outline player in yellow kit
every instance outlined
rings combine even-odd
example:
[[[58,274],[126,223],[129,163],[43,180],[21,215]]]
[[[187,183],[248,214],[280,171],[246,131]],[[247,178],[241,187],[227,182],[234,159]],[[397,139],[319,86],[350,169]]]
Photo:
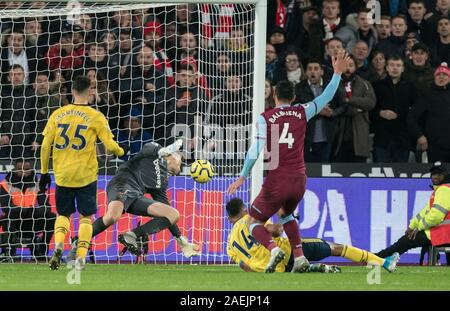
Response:
[[[242,269],[247,272],[264,272],[272,254],[263,246],[256,242],[249,232],[247,224],[249,217],[241,199],[236,198],[229,201],[226,206],[228,217],[233,226],[228,238],[227,249],[227,253],[231,260],[239,264]],[[354,262],[366,264],[380,265],[390,272],[395,271],[399,257],[398,252],[384,259],[377,256],[367,251],[351,246],[328,242],[318,238],[302,238],[302,245],[305,256],[309,261],[319,261],[330,256],[338,256],[346,258]],[[272,234],[274,242],[286,253],[285,258],[275,267],[275,272],[287,272],[291,271],[293,263],[293,258],[291,252],[291,248],[288,238],[281,237],[282,231],[282,225],[267,222],[265,226]],[[339,268],[335,266],[329,266],[322,264],[310,265],[309,272],[324,272],[333,273],[340,272]]]
[[[41,191],[45,191],[50,182],[50,177],[48,171],[48,164],[51,151],[53,152],[53,166],[56,188],[55,194],[56,198],[56,207],[58,214],[55,224],[55,250],[49,263],[50,269],[55,270],[59,268],[63,250],[65,237],[70,227],[70,216],[78,210],[80,216],[78,234],[79,239],[75,266],[82,269],[85,265],[85,258],[91,241],[92,231],[91,216],[97,212],[97,189],[98,167],[96,148],[97,138],[101,140],[108,150],[118,156],[123,156],[126,151],[115,142],[107,121],[102,113],[88,106],[90,80],[84,76],[78,76],[73,83],[72,94],[75,102],[58,109],[51,115],[43,132],[44,138],[41,148],[41,177],[39,185]]]

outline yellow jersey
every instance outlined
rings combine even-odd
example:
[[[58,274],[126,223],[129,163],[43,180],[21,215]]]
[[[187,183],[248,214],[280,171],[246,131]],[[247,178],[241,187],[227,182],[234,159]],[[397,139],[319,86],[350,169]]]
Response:
[[[76,188],[85,186],[97,180],[98,176],[98,164],[96,150],[96,142],[98,138],[104,143],[107,149],[117,156],[122,156],[124,152],[122,148],[113,140],[113,135],[109,127],[105,116],[100,112],[86,105],[69,104],[54,111],[50,117],[43,132],[44,138],[41,148],[41,173],[48,173],[48,163],[50,156],[50,151],[53,150],[53,167],[56,185],[60,186]]]
[[[263,272],[269,261],[271,256],[270,251],[265,248],[264,246],[259,244],[249,233],[248,226],[249,215],[246,215],[235,222],[229,235],[227,246],[227,253],[231,260],[238,264],[242,261],[254,271],[259,272]],[[289,260],[291,253],[291,248],[288,239],[283,237],[275,237],[274,240],[277,245],[286,253],[284,260],[278,264],[275,271],[278,272],[284,272]]]

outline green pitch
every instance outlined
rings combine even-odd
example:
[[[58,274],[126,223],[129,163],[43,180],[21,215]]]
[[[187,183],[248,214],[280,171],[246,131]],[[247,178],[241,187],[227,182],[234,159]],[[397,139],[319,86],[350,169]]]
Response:
[[[383,270],[380,276],[381,284],[367,285],[367,274],[370,270],[366,267],[350,266],[343,266],[341,274],[323,274],[319,273],[297,274],[283,273],[267,275],[263,274],[241,272],[237,266],[172,265],[132,265],[128,264],[94,265],[88,265],[86,270],[81,272],[80,285],[69,285],[66,280],[68,271],[64,266],[58,271],[50,271],[47,265],[39,264],[0,264],[0,291],[9,290],[164,290],[202,290],[206,291],[213,290],[318,290],[450,290],[450,267],[412,267],[400,266],[396,272],[391,274]]]

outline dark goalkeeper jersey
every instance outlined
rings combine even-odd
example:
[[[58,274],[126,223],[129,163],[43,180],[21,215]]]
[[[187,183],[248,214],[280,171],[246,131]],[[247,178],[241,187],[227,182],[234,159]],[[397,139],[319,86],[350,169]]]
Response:
[[[168,180],[167,163],[165,159],[159,158],[158,152],[162,147],[153,141],[144,145],[143,149],[141,151],[128,161],[120,166],[116,174],[113,178],[110,183],[124,185],[130,190],[134,192],[139,192],[139,196],[145,193],[150,193],[154,199],[161,202],[155,195],[165,196],[168,185]]]

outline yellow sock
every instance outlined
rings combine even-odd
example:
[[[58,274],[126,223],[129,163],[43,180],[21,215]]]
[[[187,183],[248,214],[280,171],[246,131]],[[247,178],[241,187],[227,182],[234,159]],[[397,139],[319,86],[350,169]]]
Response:
[[[90,216],[80,216],[80,223],[78,233],[78,240],[77,247],[76,258],[86,258],[92,236],[93,229]]]
[[[354,262],[365,264],[369,263],[374,265],[378,265],[382,266],[385,260],[381,258],[370,252],[351,246],[343,246],[343,250],[340,256],[346,258]]]
[[[70,228],[70,218],[68,217],[59,215],[56,219],[55,224],[54,230],[55,242],[55,248],[58,249],[63,250],[65,238]]]

